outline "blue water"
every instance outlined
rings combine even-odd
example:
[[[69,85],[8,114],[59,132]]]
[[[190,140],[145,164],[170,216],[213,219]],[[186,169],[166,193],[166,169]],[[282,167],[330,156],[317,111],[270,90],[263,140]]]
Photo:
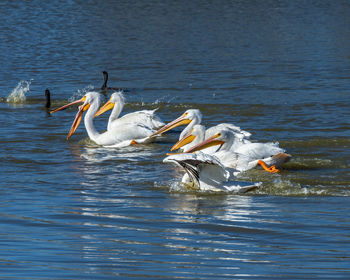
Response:
[[[350,4],[343,1],[134,1],[59,1],[53,3],[35,0],[23,2],[7,1],[0,3],[0,60],[0,119],[2,152],[0,158],[0,279],[335,279],[347,279],[350,275],[349,203],[350,189],[350,124],[349,120],[350,82]],[[90,90],[98,90],[102,86],[102,70],[109,71],[109,86],[127,89],[124,113],[144,109],[158,108],[158,114],[167,123],[191,108],[200,108],[206,127],[227,121],[252,132],[254,141],[278,141],[294,158],[277,174],[268,174],[261,170],[252,170],[241,175],[242,180],[263,182],[258,190],[243,195],[203,193],[177,188],[183,172],[161,161],[178,138],[179,129],[169,133],[159,142],[121,149],[108,149],[98,146],[89,140],[83,124],[68,142],[66,137],[76,112],[76,107],[50,116],[45,109],[44,90],[49,87],[52,95],[52,109],[60,106]],[[94,120],[100,132],[106,129],[108,113]],[[6,100],[12,94],[26,98]]]

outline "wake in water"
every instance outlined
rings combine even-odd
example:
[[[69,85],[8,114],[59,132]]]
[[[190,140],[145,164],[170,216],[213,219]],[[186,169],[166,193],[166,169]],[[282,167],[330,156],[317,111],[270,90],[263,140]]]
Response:
[[[23,80],[18,83],[18,84],[7,97],[6,100],[7,103],[16,104],[21,104],[25,102],[26,100],[26,93],[30,90],[30,86],[32,81],[32,79],[29,81],[25,81]]]
[[[260,169],[253,169],[239,174],[236,179],[240,181],[247,181],[252,182],[261,181],[262,183],[259,187],[254,189],[243,195],[263,195],[286,196],[343,196],[347,197],[350,196],[349,181],[348,177],[337,173],[331,176],[324,176],[325,170],[341,170],[345,171],[347,167],[344,164],[327,159],[321,159],[316,157],[312,159],[297,156],[293,162],[287,163],[280,173],[273,174],[267,173]],[[182,175],[181,170],[174,168],[172,169],[174,179],[166,182],[155,182],[154,186],[160,188],[164,188],[173,193],[193,193],[201,195],[214,195],[219,193],[213,192],[209,192],[196,190],[189,188],[180,182]],[[221,192],[221,194],[237,194],[233,192]]]
[[[346,197],[350,196],[350,189],[346,186],[340,186],[334,187],[318,185],[313,186],[309,185],[303,185],[299,183],[284,177],[280,175],[275,175],[271,178],[266,180],[262,180],[262,184],[246,193],[241,193],[226,191],[217,192],[196,190],[191,188],[189,188],[179,181],[178,178],[170,181],[164,182],[154,182],[154,187],[167,189],[170,193],[187,193],[203,195],[232,194],[237,195],[263,195],[286,196],[346,196]],[[253,176],[243,176],[239,179],[248,180],[253,178],[257,179]]]
[[[154,182],[154,187],[168,189],[169,192],[174,193],[187,193],[205,195],[232,194],[237,195],[243,195],[249,193],[254,193],[260,187],[261,183],[252,183],[244,181],[237,181],[231,182],[237,184],[230,189],[224,190],[226,189],[206,190],[198,189],[183,183],[175,179],[168,182]]]

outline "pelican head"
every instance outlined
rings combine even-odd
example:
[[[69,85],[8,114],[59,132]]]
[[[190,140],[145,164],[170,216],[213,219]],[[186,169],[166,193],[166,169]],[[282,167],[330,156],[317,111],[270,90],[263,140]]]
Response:
[[[76,104],[83,103],[83,104],[78,107],[78,111],[72,125],[68,135],[67,140],[71,137],[79,126],[81,122],[83,112],[87,111],[90,107],[90,105],[94,102],[100,102],[100,94],[97,92],[88,92],[80,99],[72,102],[54,110],[50,112],[52,114],[58,111],[66,109],[66,108]]]
[[[181,148],[186,145],[187,145],[196,141],[198,143],[202,142],[204,140],[205,134],[205,127],[202,125],[194,125],[190,132],[178,141],[171,149],[171,151],[173,151]]]
[[[235,136],[231,131],[227,130],[221,130],[214,135],[210,137],[202,142],[196,145],[187,151],[185,152],[187,153],[191,153],[208,148],[213,146],[220,145],[219,149],[229,148],[232,143],[233,139]]]
[[[164,126],[157,131],[149,137],[152,137],[159,134],[162,134],[174,128],[182,125],[186,125],[190,123],[198,124],[201,122],[202,116],[201,112],[197,109],[188,109],[188,110],[184,112],[181,116],[169,123]]]
[[[95,113],[94,117],[96,117],[114,108],[115,104],[119,104],[123,107],[125,103],[125,99],[123,94],[122,91],[118,91],[113,93],[108,101]]]

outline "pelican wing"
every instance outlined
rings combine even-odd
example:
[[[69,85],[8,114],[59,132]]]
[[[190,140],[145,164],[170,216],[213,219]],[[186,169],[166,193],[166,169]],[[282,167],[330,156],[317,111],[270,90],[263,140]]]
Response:
[[[162,162],[167,162],[172,163],[183,168],[190,178],[190,179],[198,188],[202,189],[206,189],[211,186],[215,188],[219,186],[223,183],[227,181],[229,177],[229,173],[221,163],[213,156],[199,152],[195,154],[177,154],[166,157]]]
[[[125,146],[125,142],[130,144],[133,140],[137,143],[145,143],[145,139],[155,131],[146,126],[140,124],[130,123],[123,123],[116,127],[112,130],[108,130],[104,133],[99,135],[97,140],[100,145],[117,147],[121,146]]]
[[[235,133],[242,134],[242,138],[250,138],[251,134],[250,132],[243,130],[239,127],[229,123],[221,123],[217,125],[209,128],[208,128],[206,132],[206,137],[214,135],[216,132],[223,129],[230,130],[230,131]]]
[[[278,143],[249,143],[244,145],[243,145],[234,150],[236,151],[234,152],[247,156],[252,161],[257,159],[261,159],[269,157],[275,155],[279,153],[284,153],[285,151],[284,149],[280,148]]]
[[[115,127],[129,123],[139,124],[148,127],[148,128],[157,130],[160,127],[164,126],[164,122],[162,122],[160,118],[155,114],[156,109],[154,110],[145,110],[133,112],[125,115],[119,118],[115,119],[111,122],[111,126],[108,130],[112,129],[113,130],[117,128]]]
[[[256,183],[233,181],[234,175],[234,169],[225,168],[216,157],[200,152],[193,154],[177,154],[166,157],[163,161],[164,162],[172,163],[184,169],[188,177],[184,176],[183,183],[187,183],[192,182],[194,186],[202,191],[227,191],[235,193],[244,193],[258,187],[262,183]],[[187,182],[184,179],[186,179],[189,178]]]

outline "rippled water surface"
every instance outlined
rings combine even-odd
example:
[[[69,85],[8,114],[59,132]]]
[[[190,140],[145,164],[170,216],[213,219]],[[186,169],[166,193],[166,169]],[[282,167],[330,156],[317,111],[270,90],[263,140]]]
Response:
[[[347,279],[350,275],[350,123],[349,119],[350,83],[350,4],[344,1],[153,1],[33,1],[20,2],[6,1],[1,3],[0,72],[1,181],[0,198],[0,279],[303,279]],[[68,142],[66,137],[76,112],[76,107],[50,116],[44,107],[44,90],[50,88],[53,109],[79,97],[89,90],[97,90],[102,86],[102,70],[109,71],[109,85],[127,89],[125,112],[159,107],[158,114],[167,123],[191,108],[199,108],[203,114],[203,124],[210,126],[223,122],[233,123],[253,133],[252,139],[259,142],[278,141],[294,158],[277,174],[270,174],[258,169],[241,174],[239,180],[263,182],[260,188],[244,195],[201,193],[178,187],[183,171],[162,162],[166,153],[177,140],[180,130],[174,130],[155,143],[119,149],[103,148],[90,141],[83,124]],[[108,113],[94,120],[99,131],[105,131]]]

